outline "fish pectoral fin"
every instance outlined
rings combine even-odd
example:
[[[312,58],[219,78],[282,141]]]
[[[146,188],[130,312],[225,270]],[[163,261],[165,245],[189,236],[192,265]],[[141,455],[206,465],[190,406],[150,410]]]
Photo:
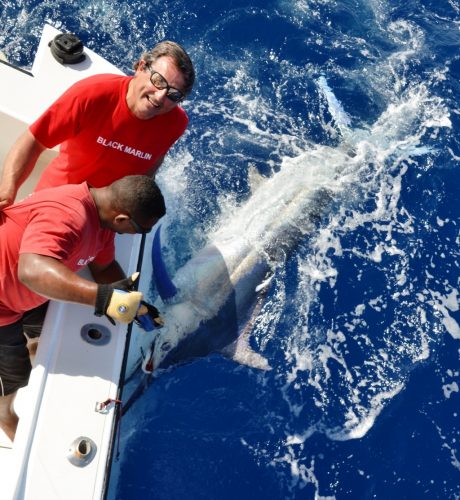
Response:
[[[163,259],[161,248],[161,237],[160,239],[161,224],[156,231],[154,236],[151,253],[154,281],[158,292],[164,303],[166,303],[176,295],[178,291],[167,271],[165,263]]]
[[[243,342],[241,338],[220,351],[223,356],[240,364],[253,368],[264,370],[271,370],[268,360],[263,356],[252,349],[245,340]]]
[[[268,371],[272,369],[268,361],[265,357],[251,349],[247,349],[247,350],[243,352],[238,350],[238,355],[232,358],[239,363],[250,367]]]
[[[251,317],[242,330],[239,336],[234,342],[223,348],[220,352],[226,357],[246,366],[263,370],[271,370],[268,360],[263,356],[253,350],[249,344],[249,338],[255,322],[259,314],[264,302],[274,274],[272,274],[262,282],[256,289],[258,296],[256,303],[251,313]]]

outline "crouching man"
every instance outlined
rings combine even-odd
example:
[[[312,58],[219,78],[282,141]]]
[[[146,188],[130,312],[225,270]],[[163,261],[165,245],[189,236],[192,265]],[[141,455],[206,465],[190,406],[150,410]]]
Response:
[[[40,332],[49,299],[88,305],[93,308],[97,316],[106,315],[111,322],[131,323],[138,314],[147,313],[158,322],[158,313],[153,306],[142,302],[142,293],[134,291],[137,275],[127,278],[115,258],[114,233],[147,233],[166,212],[164,200],[160,190],[150,177],[136,175],[123,178],[106,187],[92,188],[85,183],[51,188],[36,192],[21,202],[6,208],[0,213],[0,427],[10,439],[14,439],[18,421],[13,405],[18,389],[27,385],[31,369],[26,337],[36,337]],[[83,278],[75,272],[88,265],[95,282]]]

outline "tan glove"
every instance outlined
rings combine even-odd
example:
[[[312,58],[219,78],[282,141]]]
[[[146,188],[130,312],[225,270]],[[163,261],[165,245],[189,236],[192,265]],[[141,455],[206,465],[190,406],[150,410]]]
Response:
[[[123,323],[131,323],[135,318],[141,301],[143,297],[143,293],[136,291],[128,292],[114,289],[105,313],[108,317]]]
[[[134,273],[131,277],[109,284],[102,284],[98,285],[95,309],[95,315],[98,316],[106,315],[111,323],[115,324],[115,320],[124,323],[129,323],[134,320],[138,311],[140,303],[143,297],[142,293],[137,291],[131,291],[135,288],[136,282],[139,277],[139,273]]]

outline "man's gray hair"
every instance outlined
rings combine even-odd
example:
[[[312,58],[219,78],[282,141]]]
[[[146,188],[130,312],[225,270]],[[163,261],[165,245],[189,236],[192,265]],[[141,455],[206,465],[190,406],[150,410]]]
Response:
[[[149,66],[158,59],[162,57],[171,57],[174,61],[176,66],[184,77],[185,83],[185,87],[183,90],[186,95],[190,94],[195,80],[195,71],[191,59],[183,47],[177,43],[172,41],[164,41],[159,43],[152,49],[142,54],[141,59],[145,62],[146,66]],[[140,61],[138,61],[133,65],[135,71],[138,68]]]

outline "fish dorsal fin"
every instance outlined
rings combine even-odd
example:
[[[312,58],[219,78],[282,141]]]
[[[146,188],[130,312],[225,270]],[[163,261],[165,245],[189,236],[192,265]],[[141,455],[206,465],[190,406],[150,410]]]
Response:
[[[349,137],[350,133],[351,119],[349,114],[344,109],[341,103],[337,98],[329,86],[325,77],[321,75],[317,81],[318,88],[325,99],[327,103],[329,111],[335,123],[343,138],[346,139]]]
[[[252,195],[266,179],[264,177],[257,169],[256,167],[251,165],[249,168],[248,177],[249,175],[249,184]]]
[[[160,236],[161,224],[156,231],[153,239],[151,259],[152,259],[153,275],[158,293],[164,302],[169,300],[177,294],[177,289],[173,282],[169,276],[162,256],[161,247],[161,240]]]

